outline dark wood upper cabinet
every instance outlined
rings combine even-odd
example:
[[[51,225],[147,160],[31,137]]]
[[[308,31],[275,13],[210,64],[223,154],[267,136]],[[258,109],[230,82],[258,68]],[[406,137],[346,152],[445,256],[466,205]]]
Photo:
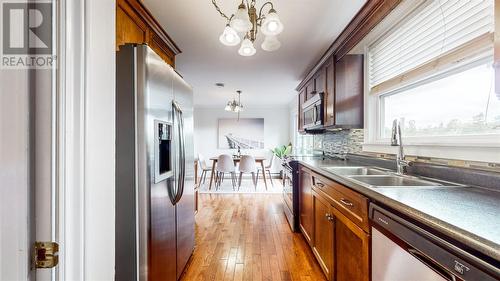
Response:
[[[307,83],[305,87],[307,92],[307,99],[309,99],[316,94],[325,92],[325,84],[326,76],[324,72],[322,71],[318,71],[312,79]]]
[[[363,108],[364,101],[363,97],[364,89],[364,75],[363,68],[364,62],[363,55],[345,55],[335,63],[335,126],[345,128],[363,128],[364,120],[364,106]]]
[[[323,69],[320,70],[314,78],[315,88],[316,93],[323,93],[325,92],[326,84],[325,86],[326,80],[326,74],[323,67]]]
[[[302,133],[303,131],[304,133],[303,122],[303,113],[302,104],[305,102],[306,98],[306,90],[304,89],[299,93],[298,112],[298,119],[297,117],[298,125],[298,131]]]
[[[312,97],[315,93],[315,86],[314,79],[311,79],[305,86],[305,90],[306,94],[305,97],[305,101],[306,101]]]
[[[304,132],[302,125],[302,104],[309,99],[316,93],[324,93],[323,108],[324,106],[324,128],[342,128],[351,129],[364,127],[364,55],[346,55],[336,62],[334,57],[330,58],[312,79],[301,90],[299,96],[299,131]]]
[[[181,51],[140,0],[116,0],[116,49],[118,50],[120,46],[129,43],[142,44],[146,44],[152,48],[163,60],[173,67],[175,67],[175,56],[181,52]]]
[[[359,83],[354,83],[356,79],[361,78],[362,80],[363,75],[359,75],[351,78],[349,73],[339,79],[349,83],[340,85],[341,89],[345,89],[337,98],[336,73],[337,71],[335,62],[331,66],[331,61],[335,59],[340,62],[344,56],[350,57],[349,52],[379,23],[398,5],[401,3],[401,0],[375,0],[371,1],[366,1],[365,5],[358,12],[319,60],[309,71],[302,81],[296,88],[298,92],[315,86],[311,86],[311,80],[313,83],[318,74],[325,73],[325,117],[325,127],[348,128],[363,128],[363,96],[358,96],[351,91],[358,90],[362,93],[363,86]],[[500,85],[500,63],[496,63],[497,75],[497,84]],[[500,49],[500,36],[497,34],[496,49]],[[357,73],[362,72],[363,65],[361,63],[354,72]],[[500,51],[495,52],[496,61],[500,62]],[[305,100],[312,96],[310,90],[306,95]],[[496,22],[499,27],[500,17],[496,16]],[[360,87],[356,88],[349,84],[356,84],[360,84]],[[497,7],[496,14],[500,14],[500,8]],[[336,108],[338,102],[340,108]],[[361,105],[357,108],[355,105]]]
[[[335,124],[335,73],[334,66],[335,66],[333,58],[332,58],[327,61],[324,67],[325,80],[326,80],[325,86],[324,97],[324,106],[325,108],[324,113],[325,127],[334,126]]]
[[[299,177],[299,221],[300,229],[306,239],[310,245],[312,245],[313,231],[314,224],[313,221],[313,209],[312,186],[312,178],[311,173],[307,170],[301,167]]]

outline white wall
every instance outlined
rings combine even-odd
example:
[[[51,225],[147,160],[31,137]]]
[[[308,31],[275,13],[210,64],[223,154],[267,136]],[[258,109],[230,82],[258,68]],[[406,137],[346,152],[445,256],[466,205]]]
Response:
[[[241,118],[264,118],[264,141],[265,149],[261,150],[242,150],[242,153],[247,153],[256,156],[264,156],[271,157],[270,149],[280,145],[287,145],[291,140],[290,136],[289,119],[290,114],[288,106],[280,108],[247,108],[240,115]],[[235,113],[224,111],[223,107],[218,108],[195,108],[194,113],[194,136],[195,156],[201,153],[206,159],[224,153],[235,154],[235,150],[218,149],[217,146],[218,118],[234,118],[238,117]],[[281,166],[276,161],[273,166],[273,172],[278,172]]]

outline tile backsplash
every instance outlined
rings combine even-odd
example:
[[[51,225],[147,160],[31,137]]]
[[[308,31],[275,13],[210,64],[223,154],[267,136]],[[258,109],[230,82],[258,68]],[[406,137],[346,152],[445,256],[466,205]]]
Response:
[[[364,129],[354,129],[350,130],[328,131],[319,135],[314,135],[314,149],[324,151],[328,155],[340,154],[349,153],[360,153],[362,150],[362,146],[364,139]]]
[[[364,129],[350,129],[352,130],[327,131],[322,134],[314,135],[313,145],[313,149],[317,151],[322,151],[327,155],[335,155],[348,153],[352,154],[356,154],[391,160],[395,159],[395,155],[391,154],[382,153],[366,152],[362,151],[362,145],[364,141]],[[438,158],[407,155],[406,159],[415,162],[441,165],[455,167],[468,168],[489,171],[500,172],[500,163],[491,163],[475,161],[458,160]]]

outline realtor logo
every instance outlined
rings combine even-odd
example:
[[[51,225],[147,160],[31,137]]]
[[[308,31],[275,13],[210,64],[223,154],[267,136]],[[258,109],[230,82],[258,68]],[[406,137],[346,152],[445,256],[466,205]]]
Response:
[[[0,1],[1,5],[2,23],[2,34],[1,38],[2,42],[1,63],[1,68],[18,68],[22,69],[31,68],[41,68],[43,69],[55,67],[55,57],[52,46],[53,42],[53,37],[52,2],[42,1],[14,1]]]

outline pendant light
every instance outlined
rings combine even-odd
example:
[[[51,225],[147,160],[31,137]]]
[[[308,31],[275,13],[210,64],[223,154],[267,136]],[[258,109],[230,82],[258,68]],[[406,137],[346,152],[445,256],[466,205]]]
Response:
[[[217,4],[216,0],[212,0],[212,4],[220,15],[225,18],[227,23],[225,29],[219,37],[220,42],[227,46],[234,46],[241,43],[238,53],[243,56],[253,56],[256,52],[254,45],[260,30],[266,36],[261,45],[262,49],[269,52],[274,51],[280,48],[281,44],[276,36],[282,32],[284,27],[273,5],[272,1],[266,1],[258,10],[256,0],[248,1],[245,2],[242,0],[235,13],[229,16],[224,13]],[[266,7],[268,9],[266,14]]]
[[[238,6],[238,9],[236,13],[230,23],[231,27],[238,32],[245,33],[249,31],[252,27],[252,23],[250,20],[249,14],[246,6],[242,3]]]
[[[219,39],[221,43],[227,46],[234,46],[239,44],[241,40],[236,31],[228,24],[227,24],[223,32],[220,36]]]
[[[284,27],[282,23],[279,18],[279,17],[274,9],[271,9],[264,19],[261,26],[261,30],[264,35],[277,35],[281,33],[283,31]]]
[[[231,112],[238,113],[238,117],[239,115],[239,113],[244,110],[244,107],[241,102],[241,95],[242,91],[241,90],[237,90],[239,91],[236,91],[238,95],[238,101],[235,99],[228,101],[224,109]]]
[[[239,54],[243,56],[253,56],[256,52],[256,50],[251,40],[247,38],[245,38],[242,43],[240,48],[238,51]]]
[[[280,48],[281,44],[277,37],[273,35],[270,35],[266,36],[261,46],[262,49],[269,52],[274,51]]]

